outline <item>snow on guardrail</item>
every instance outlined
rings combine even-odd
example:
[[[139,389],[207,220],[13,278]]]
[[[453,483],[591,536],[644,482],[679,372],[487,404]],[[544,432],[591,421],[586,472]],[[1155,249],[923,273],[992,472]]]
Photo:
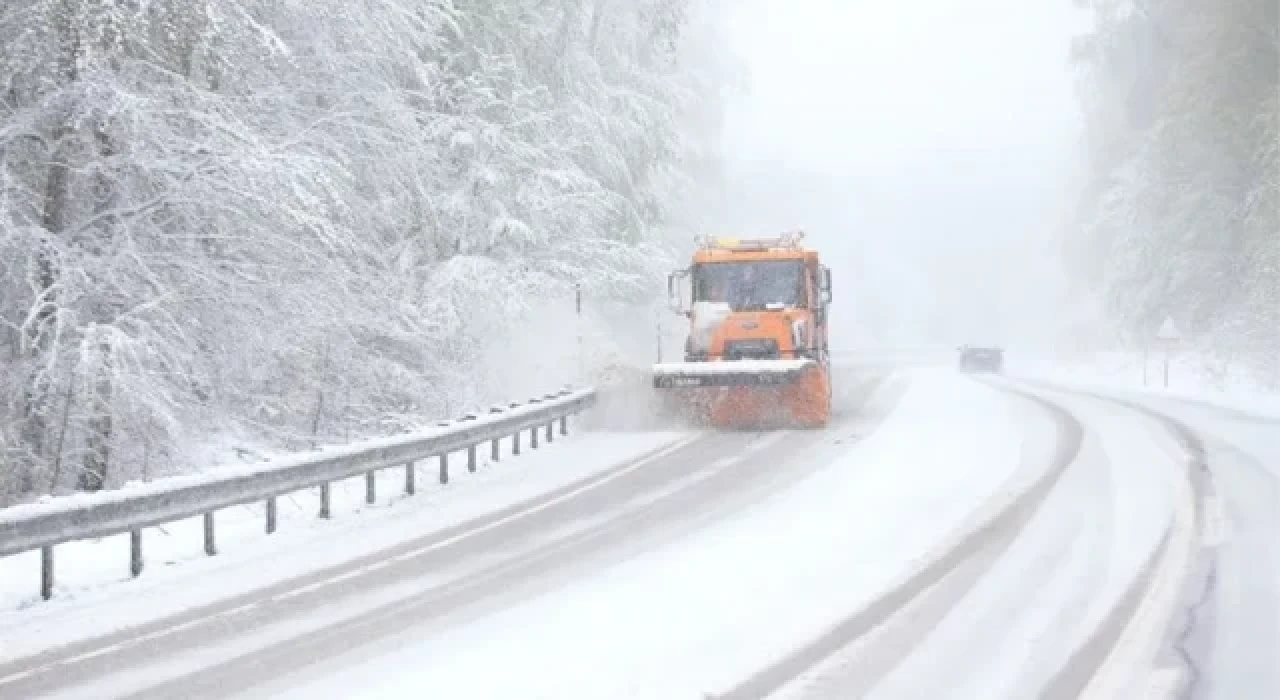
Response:
[[[214,513],[223,508],[261,500],[267,503],[267,533],[275,531],[275,498],[293,492],[319,486],[321,500],[320,517],[328,517],[329,483],[365,474],[369,499],[373,498],[376,471],[397,466],[406,466],[405,492],[414,493],[414,463],[422,459],[439,458],[441,482],[448,481],[448,454],[467,450],[469,469],[474,470],[477,446],[490,441],[496,454],[499,440],[511,437],[518,455],[521,432],[529,431],[531,446],[536,447],[539,432],[545,429],[547,441],[554,439],[556,422],[566,435],[570,416],[580,413],[595,403],[597,391],[590,389],[563,391],[443,423],[411,434],[377,439],[305,454],[290,455],[259,464],[224,468],[204,474],[172,477],[104,492],[61,497],[0,510],[0,557],[40,549],[42,553],[42,597],[49,599],[53,589],[53,546],[63,543],[130,532],[131,536],[131,571],[136,577],[142,570],[141,532],[143,528],[203,515],[206,553],[216,554]]]

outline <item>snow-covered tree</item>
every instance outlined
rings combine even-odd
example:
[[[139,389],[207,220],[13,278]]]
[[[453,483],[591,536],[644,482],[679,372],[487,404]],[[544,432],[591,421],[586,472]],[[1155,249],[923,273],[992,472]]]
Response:
[[[1226,0],[1207,4],[1164,0],[1092,0],[1097,26],[1077,45],[1077,57],[1084,70],[1082,95],[1088,120],[1092,180],[1080,205],[1074,243],[1078,272],[1108,290],[1117,319],[1137,336],[1149,336],[1166,315],[1173,315],[1206,349],[1249,357],[1255,363],[1280,371],[1280,236],[1280,60],[1280,6],[1270,0]]]
[[[12,0],[0,8],[0,392],[0,499],[73,487],[92,490],[130,478],[205,465],[182,463],[220,433],[286,448],[376,431],[498,397],[485,349],[524,340],[514,326],[579,285],[590,298],[647,303],[696,209],[697,191],[714,175],[720,70],[702,37],[715,27],[701,0],[515,0],[499,3],[457,0]]]

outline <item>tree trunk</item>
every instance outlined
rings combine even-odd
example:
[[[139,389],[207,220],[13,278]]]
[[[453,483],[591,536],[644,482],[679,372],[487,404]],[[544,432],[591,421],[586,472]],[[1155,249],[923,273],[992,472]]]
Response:
[[[92,380],[89,407],[87,449],[82,470],[77,481],[78,490],[92,492],[100,491],[105,485],[110,463],[110,450],[113,431],[113,419],[112,402],[114,389],[112,380],[113,352],[109,337],[98,337],[91,347],[97,356],[92,364],[95,372]],[[96,330],[100,335],[102,330]]]
[[[106,332],[119,310],[115,299],[100,299],[93,309],[99,323],[89,327],[88,350],[94,355],[89,363],[93,370],[90,380],[87,450],[78,482],[78,490],[93,492],[104,488],[108,473],[113,432],[113,349],[110,336]],[[96,238],[85,243],[102,255],[108,254],[113,244],[116,223],[109,217],[102,217],[115,205],[115,189],[109,175],[114,148],[104,118],[94,126],[94,140],[101,167],[93,188],[95,214],[102,223],[89,233]]]
[[[24,453],[19,474],[19,489],[25,493],[34,490],[35,468],[47,460],[50,416],[53,406],[51,367],[44,365],[52,350],[58,305],[57,288],[60,276],[55,241],[67,231],[72,173],[68,160],[70,153],[66,142],[73,132],[68,114],[56,114],[48,140],[52,145],[48,157],[48,172],[43,194],[41,224],[47,236],[35,253],[34,268],[31,275],[36,309],[24,340],[24,354],[30,369],[23,392],[21,408],[22,421],[19,436]],[[74,28],[74,3],[63,0],[58,17],[58,53],[56,75],[60,85],[69,85],[78,79],[76,60],[80,44],[78,35]]]
[[[52,385],[49,368],[44,366],[53,342],[56,320],[58,271],[55,247],[52,240],[46,240],[35,253],[33,276],[36,311],[27,329],[26,356],[31,368],[22,399],[22,423],[20,437],[26,456],[19,474],[19,491],[28,492],[34,488],[34,470],[47,456]],[[48,176],[45,184],[42,224],[50,239],[66,230],[71,172],[65,157],[65,148],[60,145],[53,152]],[[59,127],[53,133],[54,142],[60,144],[68,135],[67,128]]]

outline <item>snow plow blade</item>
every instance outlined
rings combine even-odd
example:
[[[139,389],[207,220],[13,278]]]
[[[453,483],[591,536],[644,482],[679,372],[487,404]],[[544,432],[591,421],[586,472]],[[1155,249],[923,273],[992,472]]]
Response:
[[[799,360],[751,360],[655,364],[653,370],[653,387],[661,389],[679,389],[713,387],[777,386],[799,383],[808,369],[818,366],[813,360],[803,359]]]

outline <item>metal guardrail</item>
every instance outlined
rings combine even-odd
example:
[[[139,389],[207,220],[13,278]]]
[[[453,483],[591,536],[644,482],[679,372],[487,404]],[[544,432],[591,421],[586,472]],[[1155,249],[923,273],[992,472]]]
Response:
[[[136,578],[143,570],[142,533],[144,528],[202,515],[205,554],[216,555],[215,512],[227,507],[260,501],[266,502],[265,528],[268,535],[276,530],[276,498],[308,488],[319,488],[319,518],[330,518],[330,483],[365,474],[367,503],[375,502],[377,472],[385,468],[405,467],[405,494],[415,493],[416,462],[426,459],[438,459],[440,484],[449,482],[449,454],[466,450],[468,472],[477,471],[477,447],[489,441],[492,462],[501,458],[500,440],[512,438],[512,455],[520,455],[522,433],[529,431],[531,448],[537,448],[541,430],[548,442],[553,441],[558,422],[560,435],[568,435],[568,419],[596,402],[595,389],[566,391],[490,409],[487,414],[470,414],[458,420],[442,422],[430,430],[324,450],[319,454],[293,455],[259,465],[222,469],[206,474],[169,478],[117,490],[60,498],[0,510],[0,558],[38,549],[42,552],[41,596],[46,600],[52,597],[54,582],[54,545],[129,532],[131,543],[130,573]]]

